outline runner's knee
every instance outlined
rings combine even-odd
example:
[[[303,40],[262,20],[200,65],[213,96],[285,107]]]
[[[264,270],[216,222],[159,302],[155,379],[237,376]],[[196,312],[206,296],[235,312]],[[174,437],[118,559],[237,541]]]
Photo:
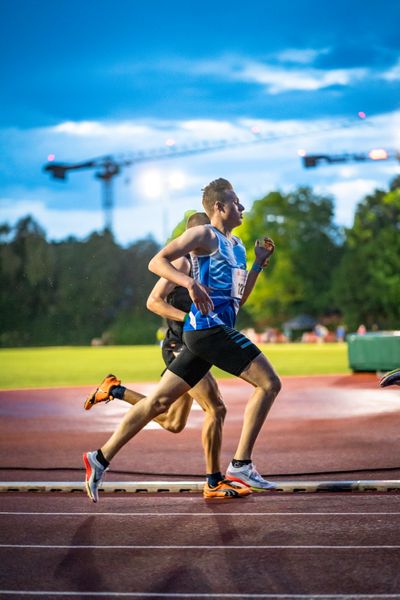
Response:
[[[214,420],[223,423],[226,415],[227,410],[225,405],[223,402],[221,397],[219,397],[219,402],[212,405],[208,405],[206,410],[204,411]]]
[[[221,401],[217,406],[213,407],[213,414],[216,420],[217,420],[223,423],[226,416],[227,411],[226,407],[222,401],[222,398]]]
[[[165,395],[154,398],[152,402],[152,411],[155,417],[156,416],[165,413],[174,401],[175,400],[166,395]]]
[[[278,376],[274,373],[272,374],[268,374],[268,376],[260,382],[256,382],[256,387],[261,388],[266,394],[270,395],[272,394],[274,398],[280,391],[282,386],[281,382]]]
[[[279,393],[282,387],[282,385],[281,381],[277,375],[275,374],[274,374],[269,377],[268,387],[268,391],[273,393],[275,397],[278,393]]]
[[[184,423],[180,421],[176,420],[178,421],[173,421],[172,423],[168,424],[168,427],[164,427],[168,430],[168,432],[176,434],[181,432],[184,430],[185,426],[186,423]]]

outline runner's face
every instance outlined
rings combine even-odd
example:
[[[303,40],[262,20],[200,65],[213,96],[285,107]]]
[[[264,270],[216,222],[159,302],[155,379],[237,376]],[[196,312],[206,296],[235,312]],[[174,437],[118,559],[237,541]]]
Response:
[[[229,224],[233,228],[239,226],[242,222],[243,218],[244,206],[240,202],[234,190],[226,190],[224,199],[225,213],[225,219]]]

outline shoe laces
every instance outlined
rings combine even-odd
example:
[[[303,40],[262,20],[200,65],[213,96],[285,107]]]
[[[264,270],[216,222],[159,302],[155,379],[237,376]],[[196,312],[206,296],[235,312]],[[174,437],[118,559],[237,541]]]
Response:
[[[258,472],[254,466],[253,464],[251,467],[250,473],[250,477],[257,481],[264,482],[266,481]]]
[[[220,483],[225,484],[234,487],[241,487],[237,483],[228,479],[224,479],[218,483],[222,484]]]

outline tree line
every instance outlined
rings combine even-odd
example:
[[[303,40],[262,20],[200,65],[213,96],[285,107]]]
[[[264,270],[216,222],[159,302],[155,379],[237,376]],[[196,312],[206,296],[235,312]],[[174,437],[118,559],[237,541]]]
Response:
[[[320,320],[330,315],[345,324],[348,331],[354,331],[361,322],[369,328],[395,329],[400,327],[400,183],[395,180],[388,191],[378,190],[362,199],[357,208],[353,226],[345,230],[334,224],[334,207],[332,198],[315,194],[310,188],[300,188],[285,194],[277,190],[254,202],[241,227],[234,231],[244,240],[251,265],[255,239],[267,235],[275,241],[277,250],[268,267],[261,275],[254,292],[240,313],[239,326],[252,326],[260,330],[270,326],[280,328],[287,319],[306,313]],[[89,344],[95,337],[104,343],[127,344],[153,343],[161,320],[146,309],[146,299],[156,279],[147,269],[147,263],[160,247],[149,237],[125,247],[120,246],[109,232],[92,233],[85,241],[70,237],[60,242],[48,241],[44,229],[29,215],[12,227],[6,224],[0,226],[0,273],[1,299],[0,346],[13,346]],[[172,233],[174,237],[184,229],[184,218]]]

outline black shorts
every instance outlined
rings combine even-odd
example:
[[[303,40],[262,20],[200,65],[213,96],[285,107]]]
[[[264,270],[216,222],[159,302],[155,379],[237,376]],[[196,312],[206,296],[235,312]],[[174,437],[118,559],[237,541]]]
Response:
[[[202,330],[190,331],[185,331],[183,335],[184,346],[182,350],[172,363],[167,368],[180,377],[192,387],[199,382],[213,365],[238,377],[245,369],[261,352],[246,336],[234,329],[224,325]]]
[[[162,357],[167,368],[171,363],[181,351],[184,346],[182,342],[178,343],[178,342],[171,343],[170,341],[165,340],[162,344]]]

